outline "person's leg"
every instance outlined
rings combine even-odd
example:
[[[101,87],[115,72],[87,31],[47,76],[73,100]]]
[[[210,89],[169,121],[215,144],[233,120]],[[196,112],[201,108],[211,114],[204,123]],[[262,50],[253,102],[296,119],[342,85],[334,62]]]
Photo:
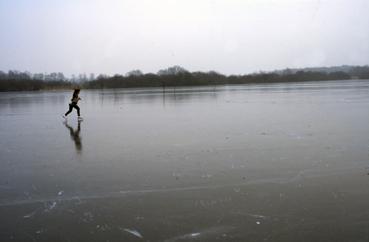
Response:
[[[66,116],[70,113],[72,112],[72,108],[73,108],[72,104],[69,104],[69,110],[65,113],[65,117]]]
[[[80,109],[78,105],[74,104],[74,107],[77,111],[78,117],[80,117]]]

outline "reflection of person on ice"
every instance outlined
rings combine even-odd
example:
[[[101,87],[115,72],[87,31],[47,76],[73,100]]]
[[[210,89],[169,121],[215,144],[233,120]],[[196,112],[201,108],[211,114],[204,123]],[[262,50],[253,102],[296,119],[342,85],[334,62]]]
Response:
[[[72,112],[72,110],[74,107],[77,111],[79,121],[80,120],[83,118],[80,116],[80,109],[78,105],[77,104],[80,99],[81,101],[81,98],[77,95],[79,95],[80,89],[79,90],[78,88],[74,90],[73,95],[71,101],[71,103],[69,105],[69,110],[65,113],[63,117],[66,118],[67,115]]]
[[[74,130],[74,128],[72,126],[68,125],[67,121],[64,122],[64,125],[69,129],[70,133],[70,135],[75,144],[76,149],[79,154],[82,150],[82,144],[80,135],[81,127],[81,120],[78,120],[78,125],[76,130]]]

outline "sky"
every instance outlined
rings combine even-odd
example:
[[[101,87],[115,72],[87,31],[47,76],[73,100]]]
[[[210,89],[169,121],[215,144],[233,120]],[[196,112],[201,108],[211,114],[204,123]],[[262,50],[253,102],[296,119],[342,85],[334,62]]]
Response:
[[[363,0],[59,0],[0,0],[0,71],[16,70],[37,73],[63,72],[67,75],[82,73],[124,74],[131,70],[138,69],[145,73],[157,71],[177,64],[190,71],[208,71],[212,70],[225,74],[242,74],[288,68],[346,65],[369,65],[369,0]]]

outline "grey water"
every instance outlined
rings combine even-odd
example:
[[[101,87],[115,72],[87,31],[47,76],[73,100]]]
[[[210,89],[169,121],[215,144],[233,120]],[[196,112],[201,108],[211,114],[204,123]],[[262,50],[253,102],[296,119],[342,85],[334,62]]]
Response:
[[[0,93],[0,241],[312,241],[369,241],[369,80],[336,81],[220,86],[92,90],[81,90],[79,104],[83,121],[78,121],[75,109],[65,121],[61,116],[67,111],[72,91],[17,92]]]

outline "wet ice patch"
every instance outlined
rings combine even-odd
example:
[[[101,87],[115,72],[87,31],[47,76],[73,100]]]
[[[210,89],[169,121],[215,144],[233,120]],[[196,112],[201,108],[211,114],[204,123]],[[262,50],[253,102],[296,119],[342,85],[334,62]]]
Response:
[[[51,210],[55,208],[57,203],[55,202],[54,202],[49,206],[49,210]]]
[[[190,237],[196,237],[200,235],[200,233],[194,233],[190,234]]]
[[[27,219],[32,217],[36,214],[37,210],[37,209],[32,212],[23,216],[23,218]]]
[[[122,230],[124,230],[124,231],[133,235],[139,238],[143,238],[143,236],[136,230],[126,228]]]
[[[46,209],[43,211],[48,212],[52,210],[56,207],[57,203],[56,201],[52,202],[51,204],[47,203],[46,205]]]
[[[39,230],[35,231],[35,234],[39,235],[47,231],[45,230],[47,229],[42,228]]]
[[[234,227],[228,226],[215,226],[217,227],[212,227],[201,230],[201,231],[189,233],[181,235],[164,240],[164,242],[168,242],[183,241],[191,240],[192,242],[192,239],[197,240],[195,241],[202,239],[200,240],[212,241],[211,238],[214,238],[220,235],[224,235],[225,233],[230,231],[234,229]]]
[[[251,216],[255,218],[258,218],[263,219],[267,217],[263,215],[253,214],[248,214]]]

